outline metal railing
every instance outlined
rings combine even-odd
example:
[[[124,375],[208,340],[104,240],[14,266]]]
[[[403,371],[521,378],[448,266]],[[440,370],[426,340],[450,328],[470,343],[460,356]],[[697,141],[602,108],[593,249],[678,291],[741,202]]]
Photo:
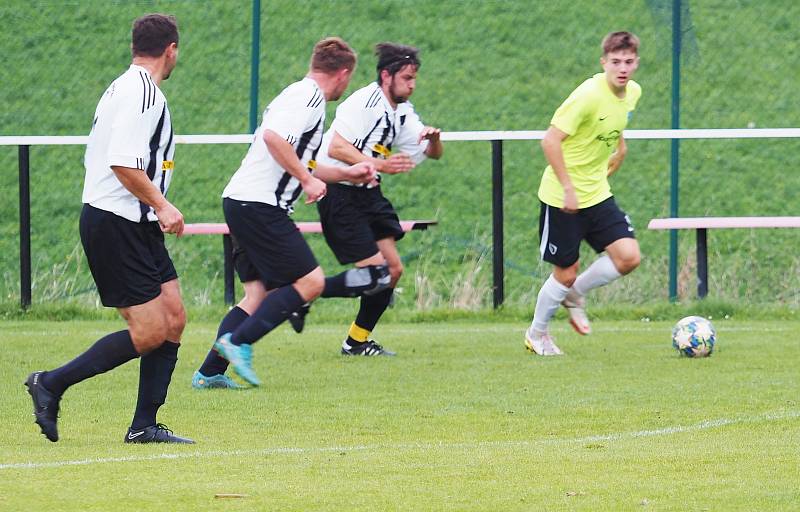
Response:
[[[504,302],[504,273],[503,158],[503,140],[541,140],[546,132],[542,130],[529,131],[482,131],[442,132],[442,140],[455,142],[482,141],[491,143],[492,153],[492,237],[493,259],[493,304],[496,309]],[[18,146],[19,178],[20,272],[20,287],[21,307],[26,308],[31,305],[31,232],[30,209],[30,147],[38,145],[86,145],[89,136],[0,136],[0,146]],[[628,130],[623,133],[627,140],[642,139],[652,140],[657,139],[727,139],[800,138],[800,128],[754,128],[750,129],[678,129]],[[254,136],[250,134],[232,134],[228,135],[178,135],[174,138],[177,144],[249,144]],[[671,251],[670,256],[670,283],[675,281],[673,255]],[[677,188],[677,176],[672,175],[672,187]]]

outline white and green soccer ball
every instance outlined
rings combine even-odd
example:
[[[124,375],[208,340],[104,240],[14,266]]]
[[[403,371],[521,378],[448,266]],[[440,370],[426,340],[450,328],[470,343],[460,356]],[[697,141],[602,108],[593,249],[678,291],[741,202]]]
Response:
[[[676,323],[672,330],[672,344],[681,354],[690,357],[704,357],[708,356],[713,352],[716,339],[716,332],[710,321],[702,317],[696,316],[690,316],[682,319]]]

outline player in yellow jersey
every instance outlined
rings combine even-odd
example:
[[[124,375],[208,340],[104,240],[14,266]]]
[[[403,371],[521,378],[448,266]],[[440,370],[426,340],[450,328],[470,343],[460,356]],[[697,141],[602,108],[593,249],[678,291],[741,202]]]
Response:
[[[641,95],[641,87],[631,79],[639,64],[638,50],[639,39],[631,32],[612,32],[603,39],[601,63],[603,71],[584,81],[558,108],[542,141],[542,148],[549,164],[543,175],[538,193],[541,204],[540,223],[540,251],[542,259],[553,264],[553,272],[539,290],[533,321],[526,333],[526,347],[534,353],[546,356],[563,354],[547,331],[549,322],[560,305],[565,305],[570,315],[570,322],[578,333],[585,335],[591,332],[585,309],[585,293],[631,272],[640,264],[640,251],[629,218],[615,203],[607,178],[619,169],[626,154],[626,146],[622,133]],[[582,239],[602,255],[579,275],[579,249]]]

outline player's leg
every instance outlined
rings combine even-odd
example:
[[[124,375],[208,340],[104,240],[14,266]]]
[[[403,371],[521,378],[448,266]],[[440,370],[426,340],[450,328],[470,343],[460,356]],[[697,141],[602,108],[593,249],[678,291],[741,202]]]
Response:
[[[549,322],[560,306],[575,279],[579,265],[579,248],[582,236],[581,224],[577,214],[568,214],[556,208],[541,202],[539,223],[540,241],[539,249],[542,260],[553,264],[553,271],[548,277],[539,291],[532,321],[526,333],[525,346],[532,352],[543,356],[561,355],[562,351],[557,347],[549,333]]]
[[[564,305],[570,314],[570,321],[576,331],[582,334],[588,334],[591,330],[588,318],[585,311],[585,297],[589,291],[607,284],[632,271],[639,265],[640,259],[639,245],[634,236],[634,230],[627,215],[619,209],[612,197],[595,206],[585,209],[586,220],[590,223],[586,237],[588,243],[598,252],[605,252],[578,276],[564,301]]]
[[[123,309],[134,305],[147,303],[160,296],[160,278],[158,270],[151,260],[150,248],[143,241],[147,239],[147,225],[130,222],[109,212],[85,205],[80,216],[80,234],[86,257],[103,305]],[[163,318],[163,311],[157,310],[148,318],[143,319],[145,326],[135,330],[130,328],[109,334],[96,341],[89,349],[64,365],[53,370],[33,372],[25,381],[34,403],[34,414],[43,434],[51,441],[58,441],[57,420],[61,397],[68,388],[84,380],[108,371],[137,357],[163,342],[166,336],[166,323]]]
[[[341,351],[342,355],[352,355],[375,356],[382,355],[391,356],[396,354],[384,348],[373,340],[370,340],[370,335],[381,316],[390,303],[396,281],[394,278],[395,274],[398,280],[402,272],[402,267],[393,237],[385,240],[380,240],[376,243],[381,251],[368,258],[355,263],[359,268],[380,267],[387,269],[391,279],[387,287],[383,287],[374,293],[361,295],[359,309],[356,317],[349,329],[347,338],[343,342]],[[390,261],[394,262],[396,271],[392,274]]]
[[[232,236],[234,266],[244,289],[244,296],[240,302],[228,312],[219,325],[215,341],[226,333],[232,332],[251,315],[255,312],[268,293],[265,286],[261,281],[257,270],[239,244],[236,238]],[[200,368],[193,374],[192,385],[195,389],[219,388],[226,389],[242,389],[242,387],[225,374],[228,367],[228,361],[221,356],[212,346]]]
[[[318,297],[324,286],[324,274],[321,267],[317,266],[292,284],[284,285],[270,292],[253,314],[231,333],[223,334],[214,346],[220,355],[229,361],[237,374],[252,385],[257,386],[260,382],[252,367],[252,345],[288,319],[289,315],[304,304],[312,301]]]
[[[165,402],[171,378],[177,362],[181,339],[186,322],[186,315],[182,300],[177,273],[164,244],[164,236],[157,224],[151,223],[146,231],[151,260],[157,269],[160,279],[159,295],[147,303],[121,309],[121,312],[128,322],[135,342],[140,336],[154,339],[157,334],[163,336],[160,343],[155,342],[150,348],[140,347],[140,374],[137,404],[131,425],[124,440],[129,443],[194,443],[191,439],[176,436],[166,427],[156,421],[158,410]],[[155,311],[160,311],[163,327],[155,326],[152,320],[159,318]]]
[[[263,281],[275,288],[261,302],[257,309],[233,331],[222,335],[215,344],[215,349],[232,364],[235,372],[253,385],[261,383],[252,368],[252,345],[287,319],[289,315],[304,304],[313,300],[320,294],[324,286],[324,275],[305,240],[286,212],[277,207],[258,203],[241,203],[227,199],[223,202],[225,214],[229,226]]]
[[[369,338],[382,315],[391,303],[395,287],[403,272],[403,265],[397,249],[397,241],[404,237],[404,233],[393,205],[381,192],[380,188],[363,190],[360,205],[362,214],[369,219],[369,227],[380,257],[388,268],[390,280],[388,287],[371,294],[364,294],[361,298],[359,311],[342,348],[342,353],[350,355],[396,355],[388,350]],[[379,259],[373,255],[374,259],[365,261],[374,265],[378,263]]]
[[[180,340],[185,324],[185,314],[177,278],[162,283],[160,295],[148,303],[120,309],[121,314],[125,317],[135,340],[147,340],[148,350],[142,346],[137,404],[132,422],[124,440],[128,443],[177,443],[192,444],[193,440],[175,435],[165,426],[157,422],[156,418],[159,408],[165,403],[168,389],[176,365]],[[160,311],[163,328],[157,327],[153,319],[158,317]],[[163,337],[160,344],[155,341],[159,335]]]

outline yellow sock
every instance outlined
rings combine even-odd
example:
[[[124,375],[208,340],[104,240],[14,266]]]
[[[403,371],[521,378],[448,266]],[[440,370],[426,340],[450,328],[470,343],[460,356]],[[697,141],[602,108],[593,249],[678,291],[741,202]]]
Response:
[[[355,342],[363,343],[367,341],[371,331],[365,329],[358,326],[354,322],[351,326],[348,334],[351,339],[357,341]]]

